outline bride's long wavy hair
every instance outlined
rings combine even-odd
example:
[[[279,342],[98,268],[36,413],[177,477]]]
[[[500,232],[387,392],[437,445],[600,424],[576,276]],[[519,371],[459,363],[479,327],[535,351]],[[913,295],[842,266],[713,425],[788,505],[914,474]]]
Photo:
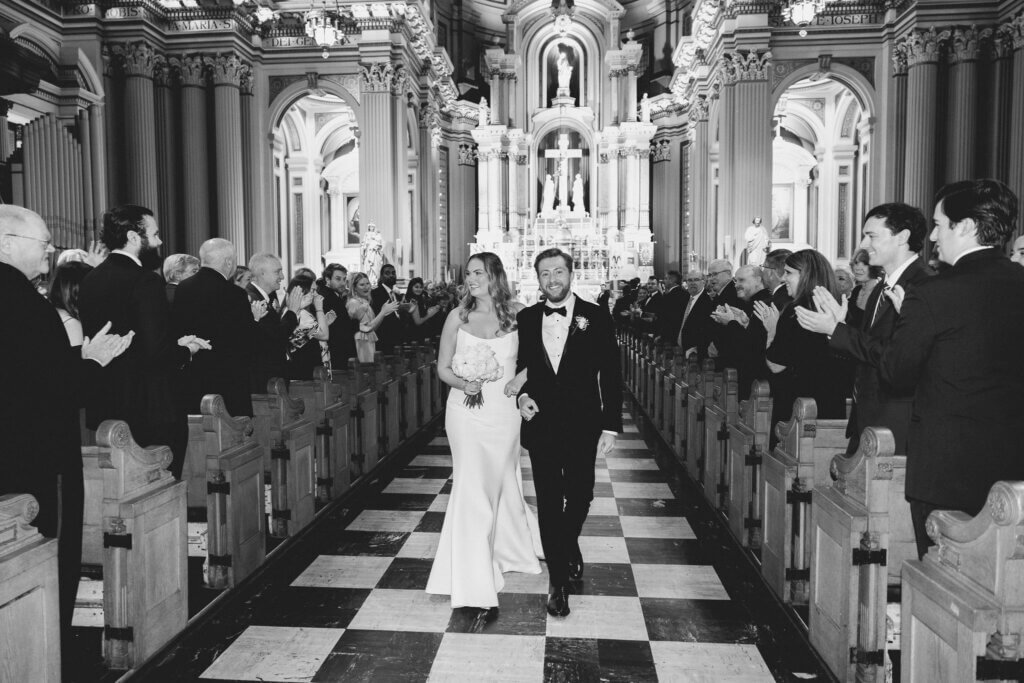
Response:
[[[491,252],[481,252],[472,256],[467,263],[467,271],[472,260],[477,260],[481,262],[484,270],[488,277],[488,288],[499,323],[499,328],[501,332],[507,333],[517,329],[516,314],[513,305],[514,301],[504,268],[499,256]],[[464,322],[468,321],[469,313],[475,309],[477,305],[476,300],[467,287],[460,303],[460,319]]]

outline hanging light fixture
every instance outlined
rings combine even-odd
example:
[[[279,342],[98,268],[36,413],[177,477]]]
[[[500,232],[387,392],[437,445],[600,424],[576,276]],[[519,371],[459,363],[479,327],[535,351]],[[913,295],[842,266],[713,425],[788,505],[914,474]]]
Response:
[[[802,28],[799,33],[802,37],[808,35],[805,27],[813,22],[817,16],[827,5],[829,0],[787,0],[782,10],[782,14],[783,18]]]
[[[329,49],[336,44],[343,44],[347,43],[347,37],[341,27],[340,12],[337,8],[334,12],[328,11],[326,0],[324,1],[322,10],[309,10],[305,16],[305,30],[308,37],[312,38],[317,45],[323,48],[322,57],[326,60],[329,56]]]

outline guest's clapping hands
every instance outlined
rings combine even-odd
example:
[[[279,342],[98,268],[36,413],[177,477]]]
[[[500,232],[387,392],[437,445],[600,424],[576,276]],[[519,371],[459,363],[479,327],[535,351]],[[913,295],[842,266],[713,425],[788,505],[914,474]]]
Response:
[[[830,291],[818,285],[811,294],[816,311],[801,306],[795,309],[799,324],[808,331],[831,336],[839,323],[845,321],[848,310],[848,298],[844,295],[841,302],[837,301]]]
[[[96,267],[104,261],[109,253],[106,247],[102,243],[93,240],[90,244],[86,257],[84,258],[84,262],[93,267]]]
[[[256,322],[258,322],[267,315],[268,307],[266,300],[261,300],[259,301],[252,301],[250,305],[253,316]]]
[[[883,295],[889,298],[897,314],[900,313],[901,309],[906,293],[903,287],[897,284],[895,287],[889,288],[884,291]]]
[[[762,323],[766,330],[769,342],[774,338],[779,317],[779,310],[774,304],[768,305],[760,301],[754,301],[754,314]]]
[[[192,356],[200,350],[212,350],[212,347],[208,340],[199,338],[194,335],[185,335],[178,339],[178,345],[188,348]]]
[[[384,316],[390,315],[399,310],[401,304],[396,301],[388,301],[383,304],[381,308],[381,314],[386,315]]]
[[[728,307],[724,305],[720,305],[712,312],[711,317],[713,321],[719,324],[725,325],[733,319]]]
[[[92,360],[104,367],[121,354],[131,345],[135,332],[131,331],[124,335],[109,334],[112,323],[108,321],[92,338],[85,337],[81,349],[81,355],[83,359]]]
[[[307,295],[302,290],[300,287],[296,286],[286,294],[286,308],[297,315],[299,310],[301,310],[304,306],[304,300]],[[312,299],[305,303],[307,307],[312,301]]]

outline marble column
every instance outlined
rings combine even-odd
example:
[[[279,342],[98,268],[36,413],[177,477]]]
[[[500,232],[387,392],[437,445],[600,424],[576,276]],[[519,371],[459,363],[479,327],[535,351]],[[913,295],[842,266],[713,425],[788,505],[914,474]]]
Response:
[[[734,158],[734,128],[736,93],[736,72],[731,59],[723,58],[721,70],[721,86],[719,92],[718,121],[718,198],[716,225],[710,226],[707,234],[712,238],[706,246],[706,251],[698,255],[702,263],[724,256],[725,252],[723,237],[732,234],[735,212],[733,202],[733,179],[735,171]]]
[[[887,108],[886,122],[890,137],[890,141],[884,152],[890,172],[886,174],[885,196],[891,197],[893,202],[903,200],[906,155],[907,107],[907,77],[908,65],[906,44],[899,42],[893,46],[891,58],[892,64],[892,77],[890,91],[892,106]]]
[[[240,106],[241,118],[243,185],[243,202],[245,233],[245,243],[248,248],[248,252],[240,252],[239,259],[260,250],[259,239],[260,228],[257,220],[260,186],[259,166],[256,153],[259,148],[258,125],[253,93],[253,72],[251,67],[246,66],[242,72],[240,83]]]
[[[502,113],[502,107],[506,106],[505,98],[501,88],[501,70],[496,68],[489,71],[490,91],[491,98],[490,103],[491,120],[485,123],[502,124],[505,122]]]
[[[714,235],[714,226],[710,225],[710,203],[713,197],[709,181],[710,169],[709,157],[710,147],[708,128],[709,103],[707,97],[699,96],[691,102],[689,115],[692,138],[690,149],[689,179],[690,185],[690,218],[688,228],[690,236],[690,251],[702,256],[711,253],[713,245],[708,235]]]
[[[771,90],[769,79],[771,52],[733,54],[736,81],[734,105],[732,163],[734,169],[731,179],[732,187],[730,223],[724,225],[723,234],[732,236],[732,250],[726,257],[734,259],[744,244],[744,231],[756,216],[769,223],[772,210],[772,113]]]
[[[611,69],[609,72],[611,111],[604,121],[607,124],[617,124],[620,120],[620,85],[621,77],[624,72],[618,69]]]
[[[439,249],[439,193],[438,168],[440,160],[439,147],[441,143],[440,112],[438,106],[433,102],[428,102],[420,109],[419,124],[419,137],[420,159],[418,169],[420,191],[419,195],[420,225],[419,235],[414,237],[417,241],[417,274],[428,279],[435,279],[440,276]]]
[[[977,129],[978,61],[980,49],[980,32],[974,28],[956,28],[952,32],[949,48],[949,73],[948,80],[946,142],[947,148],[945,181],[950,182],[975,178],[977,162]]]
[[[404,255],[400,257],[399,252],[406,248],[411,238],[411,218],[408,214],[410,210],[408,173],[409,169],[408,154],[409,148],[407,118],[408,102],[406,95],[406,82],[408,77],[405,67],[397,65],[391,85],[392,125],[392,134],[391,149],[393,154],[391,187],[394,200],[393,218],[394,224],[394,237],[390,244],[385,241],[385,252],[396,266],[401,277],[405,277]]]
[[[1021,105],[1024,100],[1024,15],[1019,14],[1010,25],[1009,34],[1012,38],[1014,50],[1012,72],[1012,81],[1010,94],[1011,112],[1008,149],[1006,151],[1008,164],[1007,175],[1009,187],[1016,193],[1019,200],[1024,201],[1024,109]],[[1018,235],[1021,230],[1021,222],[1018,221]]]
[[[0,99],[0,163],[5,163],[8,158],[14,151],[14,141],[8,132],[8,120],[7,115],[12,105],[6,100]]]
[[[906,154],[903,201],[919,208],[927,215],[931,213],[936,184],[937,144],[937,101],[938,65],[945,36],[932,29],[927,30],[915,29],[904,40],[908,61]]]
[[[172,61],[181,83],[182,177],[183,210],[182,214],[185,230],[185,251],[196,255],[201,244],[212,236],[211,223],[208,159],[207,94],[206,90],[208,73],[206,64],[201,54],[183,56]]]
[[[634,230],[640,227],[640,150],[633,145],[620,150],[620,156],[624,159],[625,165],[625,218],[622,224],[624,230]]]
[[[359,163],[360,181],[360,205],[361,225],[375,224],[386,244],[392,244],[396,236],[394,218],[394,203],[399,200],[393,194],[392,166],[394,155],[392,151],[392,120],[391,83],[395,71],[390,63],[375,62],[361,68],[361,96],[362,113]]]
[[[618,150],[613,147],[606,152],[599,153],[599,175],[604,179],[604,195],[601,202],[605,211],[606,230],[618,230],[622,224],[619,217],[618,172]]]
[[[984,135],[985,161],[982,174],[990,178],[1007,178],[1007,165],[1006,150],[1009,137],[1010,120],[1013,44],[1011,39],[1000,29],[992,35],[991,52],[991,61],[988,66],[990,73],[988,96],[991,100],[991,106],[988,106],[984,124]]]
[[[164,254],[180,252],[185,248],[184,232],[179,214],[178,183],[180,176],[178,166],[179,156],[178,152],[177,127],[178,121],[175,93],[172,87],[172,74],[169,65],[163,64],[154,71],[155,86],[157,155],[161,162],[157,168],[158,175],[159,209],[162,225],[162,234],[166,245]]]
[[[212,73],[214,88],[216,164],[216,194],[217,235],[232,242],[240,259],[246,254],[244,210],[242,152],[242,126],[240,84],[246,67],[237,56],[230,53],[207,58]]]
[[[90,141],[92,152],[90,158],[93,199],[92,203],[93,215],[88,216],[97,234],[101,225],[102,216],[106,209],[109,201],[107,169],[107,161],[108,153],[106,143],[106,127],[105,116],[107,109],[103,103],[93,103],[89,108]]]
[[[632,122],[637,121],[637,67],[632,65],[627,68],[626,95],[626,101],[625,120]]]
[[[144,42],[125,44],[115,44],[111,48],[125,77],[124,88],[124,129],[121,133],[125,152],[125,202],[139,204],[159,213],[155,103],[154,82],[154,70],[163,63],[163,58]]]
[[[96,210],[103,213],[109,207],[122,203],[123,188],[122,184],[124,145],[113,142],[123,140],[123,107],[118,106],[123,98],[123,84],[117,76],[117,60],[110,45],[104,45],[101,54],[103,65],[103,78],[106,95],[105,102],[114,103],[110,106],[105,106],[104,116],[100,119],[103,125],[104,139],[110,146],[104,146],[104,164],[101,175],[107,182],[107,191]]]

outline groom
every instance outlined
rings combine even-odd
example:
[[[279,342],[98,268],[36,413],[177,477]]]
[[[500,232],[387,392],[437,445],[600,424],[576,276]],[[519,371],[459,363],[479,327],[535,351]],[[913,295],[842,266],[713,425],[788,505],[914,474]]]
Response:
[[[578,540],[593,497],[596,456],[609,454],[621,429],[622,396],[618,349],[609,312],[572,294],[573,268],[571,256],[554,247],[536,255],[535,269],[546,300],[521,311],[517,317],[519,340],[517,372],[528,369],[527,378],[517,402],[523,418],[522,443],[529,451],[534,477],[542,542],[552,584],[546,610],[559,618],[569,614],[568,598],[570,581],[581,580],[584,568]]]

